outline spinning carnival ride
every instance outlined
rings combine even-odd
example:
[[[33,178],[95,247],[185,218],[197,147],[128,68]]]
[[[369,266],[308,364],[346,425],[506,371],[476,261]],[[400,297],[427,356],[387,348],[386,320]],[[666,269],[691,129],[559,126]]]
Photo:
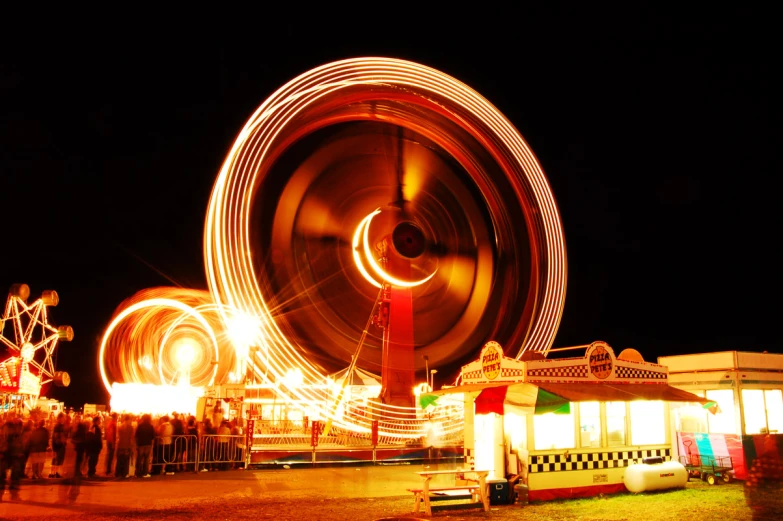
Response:
[[[15,284],[10,289],[0,328],[0,340],[10,356],[0,361],[0,389],[4,406],[16,406],[16,402],[30,409],[34,408],[42,390],[50,383],[67,388],[71,380],[67,372],[55,370],[56,349],[60,341],[71,341],[73,337],[73,329],[69,326],[55,327],[49,324],[47,308],[55,306],[60,302],[56,292],[51,290],[44,291],[40,298],[28,304],[30,289],[26,284]]]
[[[381,430],[393,431],[396,419],[416,416],[415,381],[429,382],[431,366],[445,383],[489,340],[498,341],[512,357],[528,351],[547,353],[554,339],[563,309],[566,273],[565,247],[559,214],[547,180],[535,156],[513,125],[489,102],[460,81],[427,66],[390,58],[357,58],[330,63],[307,72],[280,88],[258,108],[241,130],[220,171],[211,196],[205,226],[204,254],[210,295],[222,323],[215,345],[238,316],[256,325],[241,341],[232,341],[237,363],[246,369],[250,379],[271,385],[293,403],[329,403],[314,414],[347,430],[366,431],[373,417],[381,422]],[[341,407],[342,389],[325,399],[323,385],[329,374],[349,366],[381,374],[381,394],[354,417]],[[102,371],[108,388],[122,370],[108,370],[102,348]],[[216,363],[218,357],[204,356],[202,364]],[[292,370],[299,374],[295,384],[289,383]]]

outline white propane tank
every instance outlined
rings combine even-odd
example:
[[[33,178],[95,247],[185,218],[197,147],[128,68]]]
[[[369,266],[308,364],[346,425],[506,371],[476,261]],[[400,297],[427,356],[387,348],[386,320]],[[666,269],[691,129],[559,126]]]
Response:
[[[626,469],[623,477],[623,481],[627,489],[631,492],[635,493],[644,491],[670,489],[673,488],[684,488],[688,480],[688,472],[682,464],[676,461],[666,461],[661,463],[645,463],[629,465]]]

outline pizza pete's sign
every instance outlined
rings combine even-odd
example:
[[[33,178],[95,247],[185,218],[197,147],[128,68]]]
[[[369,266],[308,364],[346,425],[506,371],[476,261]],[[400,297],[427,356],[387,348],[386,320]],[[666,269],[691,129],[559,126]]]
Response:
[[[494,341],[489,341],[482,349],[480,359],[481,359],[482,373],[487,380],[494,380],[500,374],[501,366],[501,361],[503,357],[503,351],[500,345]]]
[[[590,373],[595,377],[602,380],[607,378],[612,374],[614,358],[609,347],[603,343],[596,342],[591,347],[588,353],[587,352]]]

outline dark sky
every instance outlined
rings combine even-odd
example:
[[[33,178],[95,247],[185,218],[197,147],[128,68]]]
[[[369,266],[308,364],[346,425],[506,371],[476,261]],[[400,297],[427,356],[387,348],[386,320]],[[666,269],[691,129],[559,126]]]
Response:
[[[415,60],[454,76],[483,95],[511,120],[538,156],[550,182],[563,219],[569,264],[566,306],[555,348],[604,340],[618,350],[633,346],[650,362],[663,355],[732,350],[783,352],[778,325],[780,318],[780,164],[779,57],[770,13],[567,12],[556,14],[501,11],[473,16],[437,12],[385,17],[356,13],[331,22],[313,15],[311,22],[292,17],[256,19],[239,13],[189,24],[178,22],[48,28],[12,29],[0,63],[0,164],[3,225],[0,288],[27,282],[35,299],[47,288],[59,292],[60,305],[50,309],[50,323],[74,327],[75,341],[59,346],[57,368],[71,373],[72,386],[49,393],[73,406],[109,400],[97,378],[97,350],[102,333],[118,303],[142,289],[163,284],[205,289],[202,249],[203,222],[210,192],[219,167],[243,123],[276,88],[313,67],[342,58],[376,55]]]

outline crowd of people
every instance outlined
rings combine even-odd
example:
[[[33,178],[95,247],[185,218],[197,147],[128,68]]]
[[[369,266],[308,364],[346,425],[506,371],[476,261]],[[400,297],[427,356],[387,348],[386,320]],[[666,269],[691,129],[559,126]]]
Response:
[[[98,412],[92,415],[62,412],[48,415],[36,411],[24,417],[12,411],[0,416],[0,495],[7,489],[16,496],[22,479],[40,480],[70,477],[74,479],[104,477],[126,478],[133,477],[145,478],[155,474],[173,474],[180,471],[190,472],[242,468],[244,457],[244,432],[237,419],[226,419],[217,408],[211,417],[198,422],[195,416],[174,412],[169,415],[153,416],[149,414],[136,415]],[[65,470],[66,452],[73,451],[73,464]],[[49,462],[49,473],[44,471]]]

